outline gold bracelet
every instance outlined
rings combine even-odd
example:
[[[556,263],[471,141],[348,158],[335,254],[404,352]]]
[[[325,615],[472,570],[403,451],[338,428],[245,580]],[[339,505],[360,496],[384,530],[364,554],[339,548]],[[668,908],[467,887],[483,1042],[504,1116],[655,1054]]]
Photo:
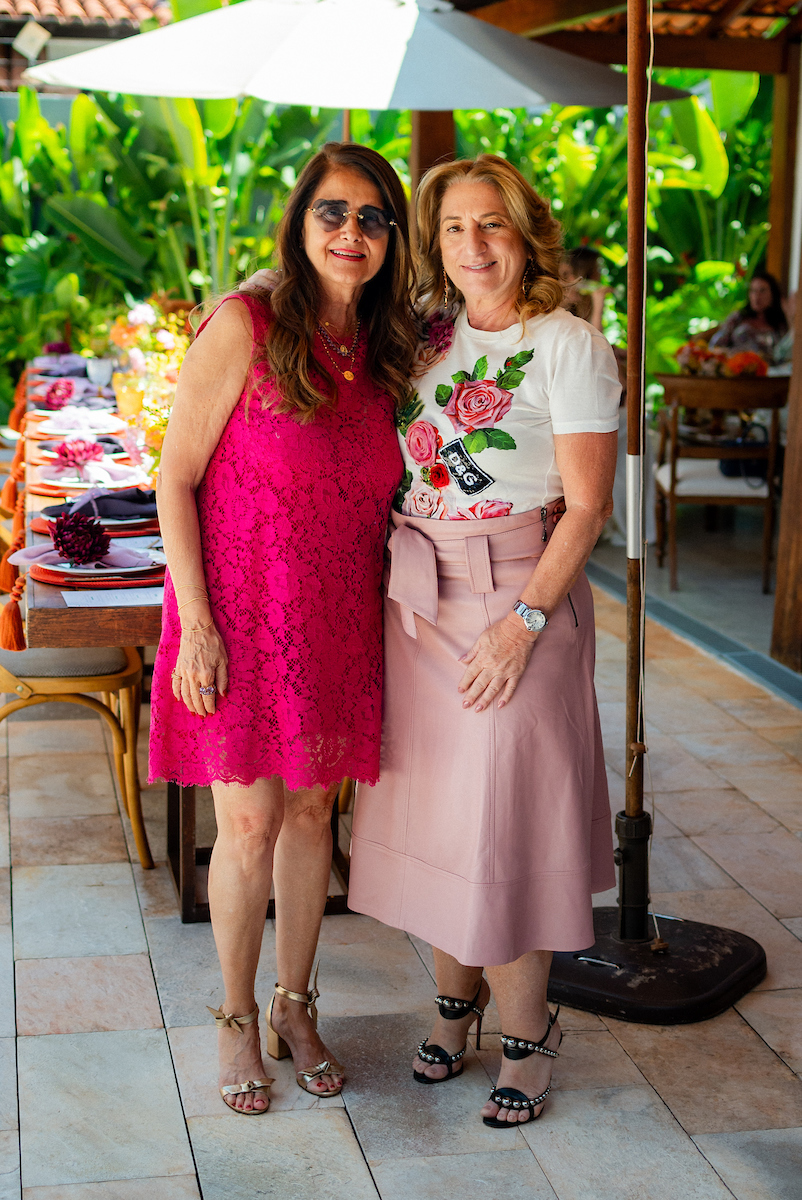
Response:
[[[180,612],[182,608],[187,606],[193,603],[198,602],[198,600],[205,599],[208,601],[208,595],[197,597],[190,601],[185,602],[177,607],[177,611]]]
[[[181,633],[193,632],[191,633],[202,631],[210,627],[214,622],[214,617],[208,624],[201,627],[197,627],[186,629],[182,628]]]
[[[200,585],[181,585],[175,586],[174,584],[174,591],[176,592],[180,590],[192,589],[202,591],[208,595],[208,590]]]

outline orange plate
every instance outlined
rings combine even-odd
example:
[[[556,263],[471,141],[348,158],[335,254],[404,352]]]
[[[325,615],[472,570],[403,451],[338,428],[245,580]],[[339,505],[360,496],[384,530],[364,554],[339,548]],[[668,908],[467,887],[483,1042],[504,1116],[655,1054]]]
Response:
[[[77,577],[68,571],[62,571],[55,567],[32,563],[29,569],[29,575],[35,581],[53,586],[63,587],[71,590],[82,589],[98,590],[103,589],[160,586],[164,583],[165,572],[163,565],[133,575],[129,574],[114,576],[113,569],[98,573],[99,578],[91,577]]]
[[[158,520],[152,519],[128,523],[124,526],[112,526],[106,525],[102,517],[99,520],[104,530],[110,534],[113,539],[137,536],[158,535],[160,531]],[[52,524],[42,517],[36,517],[30,523],[31,531],[38,534],[50,536]],[[92,516],[91,512],[84,515]]]

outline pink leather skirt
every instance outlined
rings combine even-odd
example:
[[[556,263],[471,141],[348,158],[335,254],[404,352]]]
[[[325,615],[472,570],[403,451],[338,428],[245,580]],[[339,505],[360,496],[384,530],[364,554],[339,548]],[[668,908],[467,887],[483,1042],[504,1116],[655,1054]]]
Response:
[[[462,523],[393,515],[384,610],[385,670],[382,754],[378,785],[358,787],[353,826],[348,907],[421,937],[466,965],[500,965],[535,949],[580,950],[594,944],[591,894],[614,885],[610,811],[594,684],[595,635],[592,596],[583,572],[540,636],[511,703],[500,711],[494,704],[481,713],[463,709],[457,686],[465,668],[459,661],[483,629],[502,618],[519,598],[550,536],[563,503],[558,500],[546,510]]]

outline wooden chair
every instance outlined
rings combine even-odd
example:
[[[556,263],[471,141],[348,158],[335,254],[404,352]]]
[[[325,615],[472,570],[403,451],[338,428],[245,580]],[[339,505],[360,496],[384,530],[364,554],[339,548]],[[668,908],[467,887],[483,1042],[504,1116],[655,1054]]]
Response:
[[[660,414],[661,436],[655,478],[656,491],[657,559],[660,566],[664,563],[666,531],[668,535],[670,590],[678,590],[676,512],[678,504],[712,506],[725,505],[763,507],[762,593],[770,592],[779,440],[779,412],[787,401],[789,381],[788,377],[708,378],[658,374],[657,379],[664,385],[666,407]],[[739,447],[723,445],[722,440],[734,440],[701,431],[688,433],[680,430],[680,413],[690,414],[705,410],[717,413],[736,412],[745,419],[757,409],[771,409],[771,426],[767,443],[751,442]],[[724,477],[719,468],[719,460],[759,460],[766,463],[766,480],[757,481],[743,477]]]
[[[112,730],[115,765],[121,793],[131,823],[141,866],[148,869],[154,866],[143,821],[137,761],[137,740],[142,674],[142,662],[136,647],[64,649],[37,648],[19,651],[0,650],[0,691],[17,696],[0,708],[0,722],[19,709],[51,701],[67,702],[87,707],[101,716]],[[100,694],[100,699],[86,693]]]

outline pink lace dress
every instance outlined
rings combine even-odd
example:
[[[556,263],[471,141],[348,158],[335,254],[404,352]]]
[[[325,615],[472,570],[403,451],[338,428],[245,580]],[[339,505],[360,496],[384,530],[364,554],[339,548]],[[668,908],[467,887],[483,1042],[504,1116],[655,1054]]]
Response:
[[[270,410],[277,395],[271,376],[265,373],[249,396],[241,396],[210,460],[197,497],[205,575],[215,622],[229,655],[229,689],[212,717],[198,718],[172,696],[171,677],[178,655],[180,628],[172,581],[167,576],[161,637],[153,675],[149,776],[193,786],[221,782],[249,787],[257,778],[281,777],[291,789],[331,784],[346,775],[372,784],[378,780],[382,698],[381,577],[388,512],[402,472],[391,399],[372,384],[365,371],[365,335],[361,335],[352,383],[338,377],[337,408],[323,407],[309,425]],[[260,300],[242,295],[252,317],[255,339],[263,339],[270,316]]]

